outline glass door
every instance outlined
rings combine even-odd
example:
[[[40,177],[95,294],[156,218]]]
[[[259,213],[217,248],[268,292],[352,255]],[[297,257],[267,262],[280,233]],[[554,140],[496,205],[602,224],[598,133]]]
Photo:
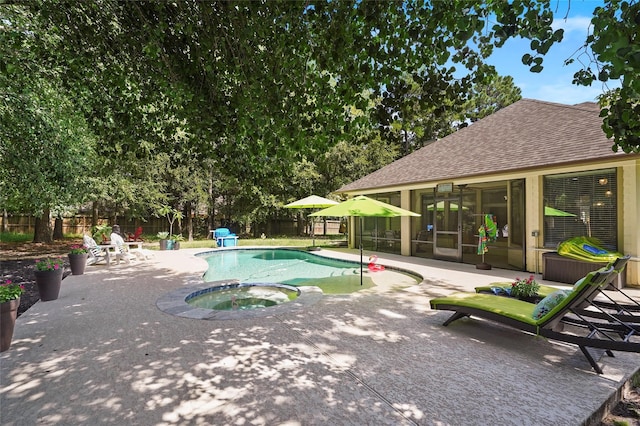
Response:
[[[447,194],[437,194],[435,198],[435,203],[429,206],[428,209],[433,211],[435,216],[434,227],[434,257],[443,260],[448,260],[461,261],[462,257],[461,244],[461,217],[460,213],[461,209],[461,196],[458,194],[449,193]]]

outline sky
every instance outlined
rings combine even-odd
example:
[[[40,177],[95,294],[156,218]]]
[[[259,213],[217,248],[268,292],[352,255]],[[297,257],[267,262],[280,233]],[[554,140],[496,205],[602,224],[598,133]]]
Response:
[[[597,96],[610,89],[620,86],[619,82],[607,82],[606,88],[601,82],[595,81],[590,87],[571,84],[573,76],[581,67],[577,59],[573,64],[565,66],[564,61],[572,56],[584,43],[589,32],[590,21],[593,15],[593,10],[605,2],[598,0],[551,0],[552,7],[556,8],[553,27],[565,29],[563,41],[553,46],[544,57],[543,64],[544,68],[541,73],[531,73],[528,67],[521,63],[522,54],[530,53],[528,40],[518,39],[509,41],[500,49],[495,51],[487,62],[495,66],[500,75],[509,75],[513,77],[515,85],[521,88],[523,98],[534,99],[571,105],[589,101],[595,102]],[[564,19],[568,9],[568,19]]]

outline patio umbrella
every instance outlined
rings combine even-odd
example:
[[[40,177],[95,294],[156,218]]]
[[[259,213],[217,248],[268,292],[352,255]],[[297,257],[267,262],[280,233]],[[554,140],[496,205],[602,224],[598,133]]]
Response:
[[[310,215],[311,216],[332,216],[336,217],[349,216],[360,217],[360,255],[361,259],[360,266],[360,281],[362,286],[363,266],[362,227],[363,226],[362,217],[387,217],[410,216],[420,216],[420,214],[391,205],[365,196],[358,196],[334,206],[323,209]]]
[[[544,210],[544,214],[545,216],[566,217],[576,217],[576,215],[571,213],[567,212],[547,206],[545,206]]]
[[[436,211],[444,211],[445,204],[444,200],[439,202],[435,204]],[[458,204],[450,202],[449,207],[450,211],[458,211],[459,207]],[[432,211],[434,210],[434,204],[431,204],[427,206],[427,210]],[[464,210],[468,210],[468,208],[463,206],[462,209]]]
[[[311,195],[302,199],[292,202],[284,206],[285,208],[308,209],[313,209],[324,208],[339,204],[335,201],[315,195]],[[312,220],[311,226],[312,232],[312,246],[315,246],[315,231],[313,217]]]

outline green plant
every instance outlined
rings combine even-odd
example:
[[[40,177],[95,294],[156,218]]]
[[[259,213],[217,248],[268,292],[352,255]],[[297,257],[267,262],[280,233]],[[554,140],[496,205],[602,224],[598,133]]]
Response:
[[[172,240],[177,241],[183,241],[186,239],[181,235],[183,234],[177,234],[172,237]]]
[[[87,248],[83,245],[75,245],[71,246],[69,254],[84,254],[88,253],[88,252]]]
[[[108,238],[112,232],[112,227],[108,225],[97,225],[92,231],[92,236],[98,243],[103,240],[103,236],[104,236]]]
[[[158,215],[166,217],[169,223],[170,227],[169,236],[172,236],[173,224],[177,219],[179,225],[183,217],[182,213],[178,210],[167,205],[162,205],[157,211]]]
[[[36,265],[35,263],[36,270],[41,271],[47,271],[58,270],[63,269],[63,263],[62,259],[56,258],[48,258],[41,260],[36,260]]]
[[[32,233],[7,232],[0,232],[0,241],[5,243],[10,242],[18,242],[22,243],[25,242],[29,242],[33,240],[34,234]]]
[[[157,233],[157,237],[162,240],[163,239],[167,239],[169,235],[169,232],[163,231]]]
[[[524,279],[516,278],[516,280],[511,286],[511,291],[510,295],[513,297],[531,297],[537,295],[540,286],[535,280],[532,274],[528,279]]]
[[[0,284],[0,303],[2,303],[17,299],[19,298],[24,291],[24,285],[13,284],[11,280],[6,280]]]

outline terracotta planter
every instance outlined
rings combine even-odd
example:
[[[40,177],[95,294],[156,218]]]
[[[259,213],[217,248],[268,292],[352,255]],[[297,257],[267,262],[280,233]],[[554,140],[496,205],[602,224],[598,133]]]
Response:
[[[35,279],[40,297],[41,302],[47,301],[56,300],[59,294],[63,273],[63,269],[57,269],[59,270],[43,271],[35,271]]]
[[[85,268],[87,263],[88,253],[82,254],[68,254],[70,264],[70,268],[73,275],[80,275],[84,274]]]
[[[17,310],[20,304],[20,297],[0,304],[0,352],[3,352],[9,349],[12,341],[15,323],[17,316]]]

